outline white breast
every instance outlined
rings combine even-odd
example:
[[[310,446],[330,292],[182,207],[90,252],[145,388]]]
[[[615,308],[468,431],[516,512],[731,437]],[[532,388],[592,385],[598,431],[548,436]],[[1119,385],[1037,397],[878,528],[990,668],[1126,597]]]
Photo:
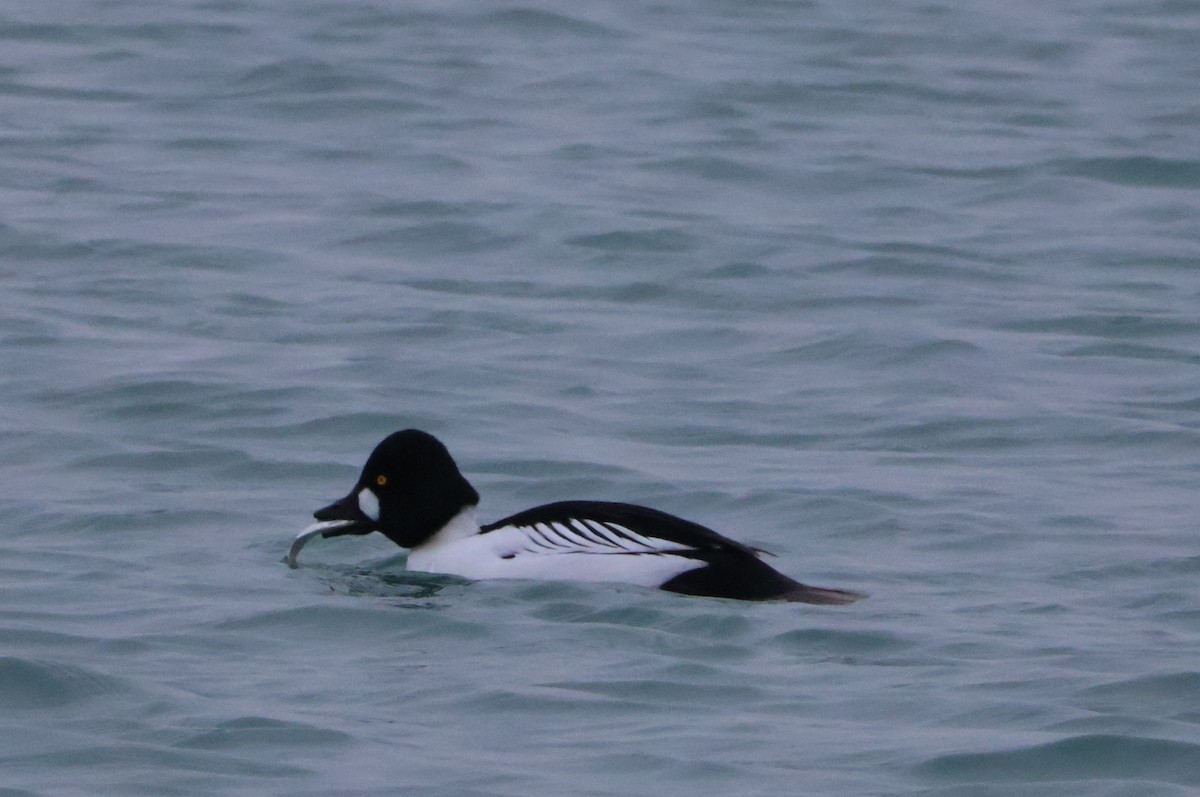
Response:
[[[408,559],[408,568],[415,571],[452,574],[474,579],[517,578],[631,583],[655,588],[679,574],[704,566],[705,562],[677,554],[690,550],[680,544],[641,535],[624,528],[585,521],[542,524],[527,527],[507,526],[483,534],[465,533],[462,515],[426,543],[412,550]],[[473,513],[468,522],[474,524]]]

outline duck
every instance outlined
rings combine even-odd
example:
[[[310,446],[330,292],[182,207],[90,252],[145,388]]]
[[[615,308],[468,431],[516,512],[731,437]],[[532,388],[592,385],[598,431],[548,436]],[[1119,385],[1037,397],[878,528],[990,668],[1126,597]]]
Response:
[[[380,533],[408,552],[406,567],[409,571],[458,576],[469,580],[516,579],[627,583],[686,595],[752,601],[781,601],[823,605],[847,605],[867,596],[856,591],[806,585],[774,569],[762,560],[763,550],[738,542],[702,525],[659,510],[628,503],[590,500],[567,500],[537,506],[481,526],[477,521],[479,494],[462,473],[446,446],[431,433],[407,428],[387,436],[373,449],[352,489],[345,496],[314,512],[316,522],[296,535],[285,561],[295,569],[300,551],[311,539]]]

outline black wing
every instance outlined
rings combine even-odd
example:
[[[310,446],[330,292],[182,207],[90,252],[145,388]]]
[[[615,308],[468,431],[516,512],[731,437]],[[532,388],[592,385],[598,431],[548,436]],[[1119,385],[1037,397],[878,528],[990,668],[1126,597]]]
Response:
[[[609,547],[613,553],[648,554],[670,554],[703,561],[707,565],[684,572],[662,584],[661,589],[685,594],[753,600],[783,600],[822,604],[841,604],[853,602],[864,596],[854,592],[806,586],[778,572],[758,558],[758,551],[701,525],[655,509],[625,503],[592,501],[565,501],[535,507],[481,527],[481,534],[510,526],[537,529],[547,545],[577,544],[582,539],[592,548]]]
[[[535,507],[481,527],[481,534],[507,526],[531,527],[536,526],[572,526],[577,528],[584,524],[600,528],[619,538],[616,543],[626,539],[637,544],[646,538],[669,543],[674,552],[691,551],[700,558],[706,558],[703,554],[724,550],[735,550],[755,558],[757,551],[701,525],[655,509],[625,503],[594,501],[563,501]]]

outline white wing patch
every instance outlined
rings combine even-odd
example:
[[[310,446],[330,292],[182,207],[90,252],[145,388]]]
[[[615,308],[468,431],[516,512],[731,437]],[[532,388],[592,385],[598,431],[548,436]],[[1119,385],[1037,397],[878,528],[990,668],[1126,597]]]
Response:
[[[623,554],[638,554],[647,555],[691,552],[696,548],[664,540],[644,536],[618,524],[575,519],[563,522],[538,523],[531,526],[507,527],[522,532],[527,542],[521,546],[521,551],[532,554],[571,553],[600,555]]]
[[[684,572],[705,566],[706,561],[688,556],[696,547],[642,535],[620,524],[591,520],[572,519],[522,526],[511,525],[463,537],[456,534],[438,535],[409,554],[408,570],[454,574],[473,579],[501,578],[552,579],[598,582],[623,582],[656,587]]]

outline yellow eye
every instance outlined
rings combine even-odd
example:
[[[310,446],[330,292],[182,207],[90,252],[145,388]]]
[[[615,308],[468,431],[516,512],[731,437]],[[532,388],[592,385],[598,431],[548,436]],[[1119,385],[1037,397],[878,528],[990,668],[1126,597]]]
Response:
[[[388,480],[386,475],[381,474],[376,477],[376,484],[381,487],[386,485]]]

